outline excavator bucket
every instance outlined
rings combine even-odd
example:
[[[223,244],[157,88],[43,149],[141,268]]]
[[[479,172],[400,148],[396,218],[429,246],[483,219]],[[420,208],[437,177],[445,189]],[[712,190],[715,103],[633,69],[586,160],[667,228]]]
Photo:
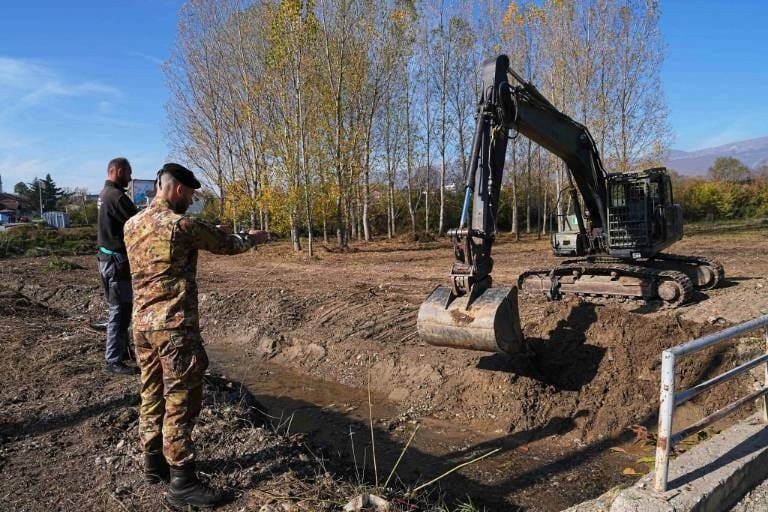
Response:
[[[470,300],[470,295],[457,297],[452,295],[451,287],[441,285],[434,290],[420,307],[417,319],[417,328],[421,339],[432,345],[475,350],[513,354],[525,351],[524,339],[521,330],[517,302],[517,288],[493,287],[487,289],[477,297]]]

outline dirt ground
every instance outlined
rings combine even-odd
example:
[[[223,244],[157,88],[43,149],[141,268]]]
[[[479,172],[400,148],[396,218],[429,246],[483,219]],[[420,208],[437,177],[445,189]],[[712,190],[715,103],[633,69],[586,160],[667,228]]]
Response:
[[[5,382],[0,392],[0,511],[166,511],[163,486],[142,483],[141,456],[138,445],[138,376],[110,376],[103,372],[102,334],[90,329],[82,316],[53,309],[22,294],[0,289],[0,337],[4,354],[0,367]],[[216,486],[232,491],[235,500],[221,510],[258,510],[273,503],[266,511],[337,510],[343,499],[354,496],[357,486],[347,479],[343,467],[311,450],[303,435],[290,433],[261,413],[263,407],[238,383],[210,374],[205,381],[205,402],[195,434],[201,445],[199,471]]]
[[[415,421],[455,427],[477,443],[460,447],[464,456],[480,454],[484,448],[505,446],[518,456],[510,467],[498,461],[491,471],[466,472],[460,484],[480,493],[469,497],[493,510],[501,502],[528,510],[552,510],[595,495],[627,479],[604,469],[585,450],[603,451],[626,438],[627,426],[652,426],[658,399],[659,357],[662,349],[768,311],[768,263],[762,251],[767,238],[764,231],[730,232],[690,236],[673,247],[675,253],[715,257],[726,267],[727,286],[698,296],[695,303],[673,311],[654,311],[653,306],[593,304],[574,299],[555,303],[527,295],[520,296],[520,311],[525,335],[535,355],[521,358],[426,346],[417,338],[415,325],[418,306],[436,285],[444,283],[453,256],[446,242],[382,241],[340,252],[320,247],[314,261],[293,254],[285,243],[270,244],[254,252],[227,258],[203,254],[200,263],[201,307],[205,340],[212,346],[240,350],[239,366],[264,363],[291,370],[296,376],[358,390],[369,389],[390,408],[380,429],[395,432]],[[76,484],[92,510],[121,509],[118,504],[144,504],[135,455],[136,392],[118,381],[100,374],[100,334],[88,331],[87,323],[104,315],[93,257],[70,257],[76,268],[48,257],[3,260],[0,283],[23,296],[4,298],[0,338],[5,355],[1,370],[11,384],[0,391],[3,412],[0,441],[2,472],[0,501],[19,510],[70,509],[66,489]],[[295,472],[289,460],[302,450],[294,443],[278,442],[262,428],[261,434],[227,433],[249,439],[244,453],[278,452],[277,461],[257,457],[246,476],[216,467],[210,472],[229,486],[241,486],[255,474],[286,475],[262,465],[287,466],[295,485],[302,485],[303,474]],[[502,241],[494,249],[494,283],[512,285],[523,269],[555,262],[546,240]],[[684,386],[730,367],[761,349],[760,343],[734,343],[686,360],[679,373]],[[702,396],[693,404],[698,413],[710,412],[753,384],[753,378],[746,377]],[[558,440],[536,456],[519,447],[554,437]],[[203,458],[231,465],[223,448],[216,444]],[[46,469],[47,457],[56,457],[55,476]],[[547,485],[560,471],[566,476],[562,485]],[[448,487],[447,494],[462,497],[466,492]],[[32,506],[34,495],[49,507]],[[480,487],[472,488],[472,479],[485,479]],[[211,439],[213,427],[198,434]],[[450,450],[436,448],[433,459]],[[631,455],[617,464],[632,465]],[[526,477],[509,475],[522,469]],[[263,446],[251,439],[264,437]],[[70,476],[57,481],[60,471]]]

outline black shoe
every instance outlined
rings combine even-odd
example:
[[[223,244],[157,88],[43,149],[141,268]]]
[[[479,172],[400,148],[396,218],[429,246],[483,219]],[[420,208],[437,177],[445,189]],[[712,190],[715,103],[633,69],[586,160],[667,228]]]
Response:
[[[144,479],[147,484],[158,484],[162,482],[169,482],[170,476],[169,466],[162,453],[144,453]]]
[[[126,365],[122,362],[115,363],[107,363],[105,370],[109,373],[116,374],[129,375],[137,373],[137,369]]]
[[[126,350],[122,358],[122,362],[127,363],[137,363],[137,359],[135,349],[131,343],[126,348]]]
[[[91,328],[97,330],[102,331],[106,331],[107,329],[108,321],[106,320],[99,320],[92,322],[89,324]]]
[[[185,510],[187,506],[213,508],[222,505],[231,500],[231,494],[212,489],[200,482],[195,473],[194,464],[189,464],[179,468],[170,467],[170,482],[169,489],[166,495],[166,500],[173,508]]]

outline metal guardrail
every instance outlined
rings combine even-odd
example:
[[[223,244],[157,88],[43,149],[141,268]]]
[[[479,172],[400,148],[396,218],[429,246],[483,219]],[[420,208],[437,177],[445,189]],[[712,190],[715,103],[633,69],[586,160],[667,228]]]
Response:
[[[762,397],[762,420],[768,424],[768,347],[768,314],[743,323],[665,350],[662,354],[662,359],[658,435],[655,463],[655,491],[666,492],[668,479],[669,455],[672,447],[688,436],[702,429],[725,416],[730,414],[751,401]],[[756,330],[763,327],[763,338],[766,344],[766,353],[750,361],[683,391],[675,393],[675,372],[677,359],[682,356],[703,350],[707,348],[740,335]],[[672,433],[672,424],[675,408],[710,388],[739,375],[761,364],[766,362],[765,373],[765,383],[761,388],[737,400],[676,433]]]

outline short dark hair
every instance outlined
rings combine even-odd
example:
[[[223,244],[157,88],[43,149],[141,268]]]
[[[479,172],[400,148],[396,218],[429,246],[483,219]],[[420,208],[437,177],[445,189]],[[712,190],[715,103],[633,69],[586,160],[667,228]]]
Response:
[[[117,157],[109,161],[108,166],[107,172],[109,173],[113,168],[116,170],[121,170],[130,167],[129,161],[124,157]]]

